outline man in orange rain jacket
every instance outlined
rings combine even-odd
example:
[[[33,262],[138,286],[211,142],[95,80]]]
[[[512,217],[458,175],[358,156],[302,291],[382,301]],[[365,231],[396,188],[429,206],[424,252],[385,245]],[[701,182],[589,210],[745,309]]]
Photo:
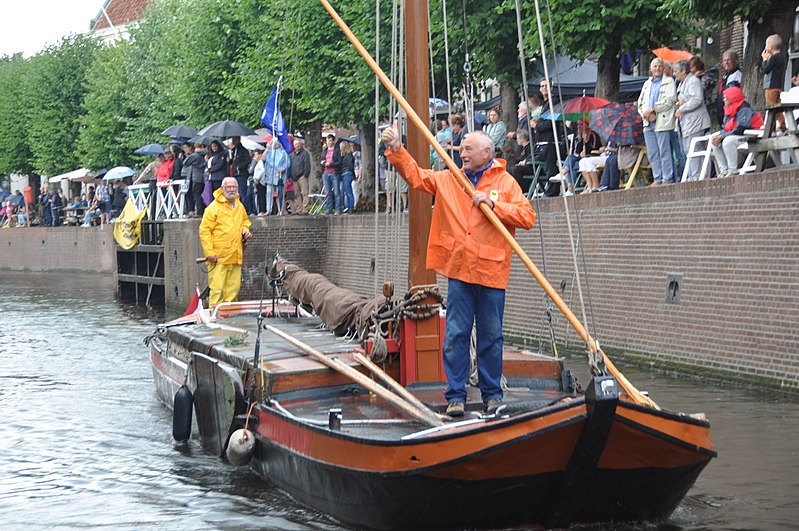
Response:
[[[454,417],[463,416],[467,397],[466,385],[470,370],[469,356],[473,324],[477,331],[477,361],[480,391],[486,410],[495,409],[501,402],[503,394],[501,389],[503,338],[502,328],[506,287],[509,277],[512,249],[479,209],[481,203],[487,203],[513,235],[516,227],[530,229],[535,221],[535,213],[514,179],[505,169],[505,161],[493,158],[494,146],[489,136],[480,131],[469,134],[462,143],[461,157],[464,173],[476,190],[471,198],[449,171],[422,170],[402,146],[397,131],[389,126],[382,135],[388,159],[411,187],[434,195],[436,199],[430,232],[425,266],[448,278],[448,297],[443,359],[448,385],[444,395],[448,402],[447,414]]]
[[[241,283],[241,267],[243,259],[243,241],[251,237],[250,227],[251,223],[239,197],[236,178],[229,177],[222,180],[221,188],[215,191],[212,203],[205,209],[199,231],[201,243],[208,266],[208,278],[210,291],[209,306],[213,307],[222,302],[231,302],[237,299]]]

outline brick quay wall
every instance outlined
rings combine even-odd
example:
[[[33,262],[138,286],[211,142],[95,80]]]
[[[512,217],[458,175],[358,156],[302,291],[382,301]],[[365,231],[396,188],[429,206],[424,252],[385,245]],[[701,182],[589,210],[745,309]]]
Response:
[[[569,201],[568,217],[562,199],[547,199],[538,204],[540,227],[516,233],[520,244],[578,315],[582,316],[569,234],[580,235],[577,257],[588,325],[612,356],[657,367],[799,391],[799,286],[799,173],[787,170],[685,184],[579,196]],[[371,297],[384,281],[394,281],[400,294],[407,281],[407,217],[360,215],[329,217],[274,217],[253,219],[254,236],[245,253],[242,298],[257,298],[263,289],[262,274],[276,252],[312,272],[320,272],[339,285]],[[0,269],[114,271],[108,265],[110,229],[16,229],[0,231]],[[205,285],[205,266],[194,263],[201,254],[197,232],[199,219],[164,223],[166,301],[173,308],[184,308],[196,284]],[[506,305],[506,337],[535,351],[549,337],[544,294],[518,258],[514,258]],[[580,341],[556,309],[553,329],[557,340],[576,346]]]

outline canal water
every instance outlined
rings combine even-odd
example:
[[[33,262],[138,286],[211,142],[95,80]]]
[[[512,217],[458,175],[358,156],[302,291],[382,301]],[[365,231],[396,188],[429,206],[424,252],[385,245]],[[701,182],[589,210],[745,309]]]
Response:
[[[114,301],[112,279],[97,275],[53,275],[0,272],[0,529],[165,529],[244,530],[251,529],[342,530],[334,520],[298,505],[285,494],[259,479],[246,468],[236,468],[203,453],[196,441],[177,446],[171,439],[171,414],[155,397],[147,349],[141,341],[165,316]],[[665,407],[688,412],[705,412],[711,421],[719,457],[708,466],[683,503],[667,522],[591,527],[605,530],[755,530],[798,529],[799,517],[799,399],[737,385],[723,385],[627,368],[625,375]],[[568,363],[583,366],[575,358]]]

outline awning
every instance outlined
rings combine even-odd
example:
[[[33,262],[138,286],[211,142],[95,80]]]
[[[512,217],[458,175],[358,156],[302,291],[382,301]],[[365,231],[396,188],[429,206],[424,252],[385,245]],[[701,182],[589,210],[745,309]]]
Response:
[[[64,179],[67,179],[71,181],[84,182],[90,182],[94,181],[94,177],[93,173],[89,170],[85,168],[81,168],[70,172],[52,177],[49,180],[50,183],[54,183],[59,182]]]

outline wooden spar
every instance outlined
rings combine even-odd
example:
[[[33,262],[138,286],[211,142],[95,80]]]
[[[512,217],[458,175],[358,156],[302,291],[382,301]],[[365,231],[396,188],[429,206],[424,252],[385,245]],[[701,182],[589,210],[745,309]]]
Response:
[[[428,86],[429,76],[428,35],[428,0],[414,0],[405,4],[405,22],[406,64],[413,65],[413,74],[407,69],[406,81],[408,102],[415,110],[421,121],[427,123],[429,119],[429,91]],[[424,259],[414,259],[414,257],[425,257],[432,215],[432,197],[425,192],[411,188],[408,195],[409,209],[412,214],[408,219],[409,229],[409,262],[408,271],[409,287],[436,284],[436,273],[426,268]],[[407,130],[407,150],[422,168],[429,168],[430,159],[428,141],[415,127]],[[437,321],[428,328],[427,332],[437,333],[438,325]],[[438,351],[433,353],[438,358]]]
[[[292,336],[270,325],[266,325],[265,329],[277,335],[286,341],[300,349],[317,361],[330,368],[346,376],[376,395],[385,400],[405,413],[432,427],[442,426],[443,422],[430,409],[421,409],[409,403],[375,382],[367,376],[354,369],[338,358],[331,358]]]
[[[368,369],[388,386],[391,390],[411,404],[421,410],[425,410],[437,416],[427,405],[422,402],[415,396],[395,380],[381,368],[362,354],[357,352],[352,355],[356,360]]]
[[[429,130],[427,126],[419,117],[353,33],[327,0],[320,0],[321,3],[393,97],[407,114],[409,119],[445,162],[451,173],[457,180],[466,193],[473,197],[475,189]],[[481,203],[479,207],[483,213],[511,247],[547,294],[553,301],[585,343],[596,353],[598,349],[596,342],[585,327],[567,305],[493,211],[486,203]],[[620,386],[634,403],[658,408],[657,404],[638,390],[621,373],[602,351],[605,364],[608,370],[618,381]]]

